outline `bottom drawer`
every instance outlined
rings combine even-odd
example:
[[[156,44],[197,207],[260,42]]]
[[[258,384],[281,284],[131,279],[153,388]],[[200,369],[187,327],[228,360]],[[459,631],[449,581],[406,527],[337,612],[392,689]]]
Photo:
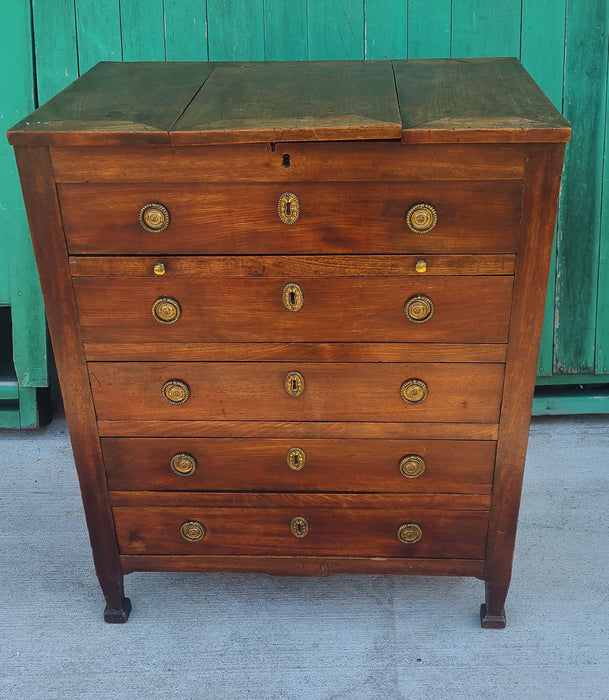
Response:
[[[277,555],[401,557],[484,559],[489,514],[484,511],[454,511],[424,508],[387,508],[349,509],[313,507],[303,502],[302,507],[279,508],[195,507],[115,507],[113,511],[121,554],[242,555]]]

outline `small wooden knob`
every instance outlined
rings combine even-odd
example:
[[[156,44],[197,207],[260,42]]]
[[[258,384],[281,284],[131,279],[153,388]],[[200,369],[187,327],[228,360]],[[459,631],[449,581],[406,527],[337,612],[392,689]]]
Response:
[[[175,380],[170,380],[165,383],[162,388],[162,394],[166,401],[172,404],[179,405],[187,401],[190,395],[190,390],[187,384],[179,380],[173,379]]]
[[[169,325],[175,323],[180,318],[181,312],[181,308],[178,301],[169,297],[160,297],[153,302],[152,311],[153,316],[160,324]]]
[[[401,386],[400,391],[401,398],[406,402],[412,404],[417,404],[422,402],[428,397],[428,388],[424,381],[414,378],[406,380]]]
[[[167,208],[158,202],[149,202],[140,209],[139,216],[139,220],[142,227],[149,232],[160,232],[164,230],[168,227],[170,218]]]
[[[426,322],[431,318],[434,312],[434,304],[430,298],[424,295],[418,295],[409,299],[404,305],[403,309],[405,314],[410,321],[417,324]]]
[[[416,523],[404,523],[398,529],[397,536],[400,541],[406,544],[413,544],[417,542],[421,539],[423,533],[421,527]]]
[[[193,456],[187,453],[178,453],[171,458],[170,465],[173,472],[178,475],[183,476],[188,476],[194,473],[197,467],[197,461]]]
[[[432,230],[436,225],[438,218],[437,213],[434,207],[426,203],[418,203],[410,208],[406,215],[406,220],[407,224],[411,230],[417,233],[426,233]]]
[[[199,541],[205,536],[206,530],[203,524],[198,521],[186,521],[181,525],[180,532],[183,538],[189,541]]]
[[[415,454],[411,454],[403,457],[398,464],[401,475],[407,478],[416,478],[420,476],[425,472],[426,466],[425,460],[419,455]]]

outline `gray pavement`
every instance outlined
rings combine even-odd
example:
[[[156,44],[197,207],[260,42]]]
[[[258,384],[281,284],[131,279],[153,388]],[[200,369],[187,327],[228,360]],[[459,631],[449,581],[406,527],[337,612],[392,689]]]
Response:
[[[512,585],[507,605],[508,627],[504,630],[481,630],[477,611],[483,597],[483,584],[477,580],[454,578],[341,576],[324,579],[276,578],[263,575],[135,573],[125,579],[134,610],[127,625],[106,625],[102,620],[103,601],[94,573],[65,421],[59,417],[48,427],[36,432],[0,431],[0,699],[83,698],[185,699],[296,698],[305,700],[339,698],[508,698],[609,698],[609,416],[535,419],[532,426]]]

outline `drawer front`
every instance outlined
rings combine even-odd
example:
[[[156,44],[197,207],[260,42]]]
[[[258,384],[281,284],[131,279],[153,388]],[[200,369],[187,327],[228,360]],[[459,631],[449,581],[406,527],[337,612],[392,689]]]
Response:
[[[111,420],[235,420],[320,421],[422,421],[494,423],[498,421],[503,379],[503,366],[499,364],[443,363],[276,363],[239,362],[135,363],[93,362],[88,365],[97,418]],[[163,395],[164,386],[165,392],[184,403],[172,404]],[[402,399],[402,393],[411,400]]]
[[[349,277],[315,278],[300,276],[295,258],[293,276],[278,278],[252,278],[168,279],[92,277],[74,278],[74,284],[83,339],[87,342],[106,343],[127,343],[150,342],[159,344],[159,358],[163,356],[162,343],[190,342],[337,342],[341,341],[507,343],[512,278],[505,276],[473,277]],[[168,318],[162,315],[162,306],[167,305]]]
[[[101,185],[67,184],[58,186],[64,228],[70,254],[179,254],[318,253],[323,250],[328,253],[455,253],[459,252],[514,253],[520,219],[522,192],[522,181],[468,182],[376,183],[307,183],[172,185]],[[437,213],[437,223],[429,233],[414,232],[406,222],[406,213],[418,203],[431,204]],[[140,209],[153,201],[166,207],[168,225],[163,231],[146,231],[140,223]],[[287,225],[279,217],[279,199],[285,191],[293,192],[299,200],[298,218]],[[288,214],[293,217],[297,206],[292,201]]]
[[[346,510],[329,507],[317,508],[303,503],[303,507],[281,508],[120,507],[113,508],[120,552],[124,554],[165,554],[196,555],[206,554],[245,555],[288,555],[367,556],[483,559],[484,555],[489,514],[475,511],[452,511],[410,508],[406,509],[370,509]],[[420,540],[410,543],[397,539],[401,526],[413,524],[420,528]],[[405,537],[417,538],[418,529],[411,527]],[[198,540],[186,540],[182,531],[193,536],[204,535]]]
[[[110,490],[159,491],[279,491],[443,493],[490,493],[496,444],[492,441],[335,439],[310,439],[134,438],[103,438],[102,445]]]

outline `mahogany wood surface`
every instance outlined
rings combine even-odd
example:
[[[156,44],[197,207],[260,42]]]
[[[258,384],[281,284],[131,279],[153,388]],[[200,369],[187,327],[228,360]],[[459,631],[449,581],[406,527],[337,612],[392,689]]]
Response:
[[[396,503],[392,509],[335,510],[327,506],[319,508],[307,505],[278,509],[175,507],[113,507],[121,554],[208,554],[277,555],[311,554],[326,556],[450,557],[480,559],[484,554],[489,516],[486,512],[427,510],[421,507],[402,508]],[[415,521],[423,531],[421,539],[413,544],[404,544],[396,537],[399,526]],[[185,521],[198,521],[206,528],[205,536],[197,542],[186,541],[180,534],[180,528]],[[297,538],[290,532],[290,523],[295,516],[307,519],[309,530],[305,537]]]
[[[304,367],[297,363],[197,362],[176,363],[164,362],[95,362],[88,365],[97,419],[116,420],[224,420],[364,421],[447,422],[497,422],[503,385],[503,366],[495,364],[468,363],[308,363]],[[400,386],[412,377],[427,383],[429,392],[425,401],[409,405],[400,397]],[[184,404],[172,405],[162,395],[163,384],[177,379],[190,387],[190,396]],[[306,386],[300,396],[290,396],[285,389],[286,376],[293,371],[301,371]]]
[[[346,277],[302,278],[295,258],[291,277],[263,278],[156,279],[87,277],[73,280],[83,341],[95,343],[157,343],[159,360],[165,359],[163,345],[167,342],[243,342],[254,338],[259,342],[337,342],[360,341],[379,342],[505,343],[507,339],[512,285],[512,277],[459,276],[419,278],[405,277]],[[170,298],[179,304],[181,315],[172,324],[160,323],[151,311],[156,299]],[[420,322],[411,321],[406,314],[408,302],[422,296],[432,301],[433,310],[427,320]],[[300,310],[290,311],[284,304],[284,288],[291,283],[299,284],[303,300]]]
[[[335,183],[330,186],[314,183],[172,185],[109,185],[64,184],[58,187],[66,238],[71,254],[205,254],[324,253],[514,253],[519,223],[522,183],[518,181],[479,182],[434,182],[415,183]],[[425,201],[436,209],[439,223],[427,234],[411,231],[406,222],[406,213],[412,206]],[[169,209],[170,223],[165,231],[154,233],[144,230],[139,221],[139,210],[148,202],[157,202]],[[279,197],[287,190],[294,192],[300,201],[300,214],[295,224],[287,225],[280,220],[277,210]]]
[[[491,493],[496,443],[489,441],[343,439],[292,439],[287,435],[276,439],[192,438],[103,438],[102,445],[110,490],[225,491],[305,491],[437,493]],[[399,470],[400,460],[409,455],[416,455],[424,460],[424,471],[418,476],[405,477]],[[190,475],[176,474],[171,468],[172,457],[185,452],[196,460],[196,470]],[[290,459],[290,452],[295,446],[304,452],[304,466]]]

